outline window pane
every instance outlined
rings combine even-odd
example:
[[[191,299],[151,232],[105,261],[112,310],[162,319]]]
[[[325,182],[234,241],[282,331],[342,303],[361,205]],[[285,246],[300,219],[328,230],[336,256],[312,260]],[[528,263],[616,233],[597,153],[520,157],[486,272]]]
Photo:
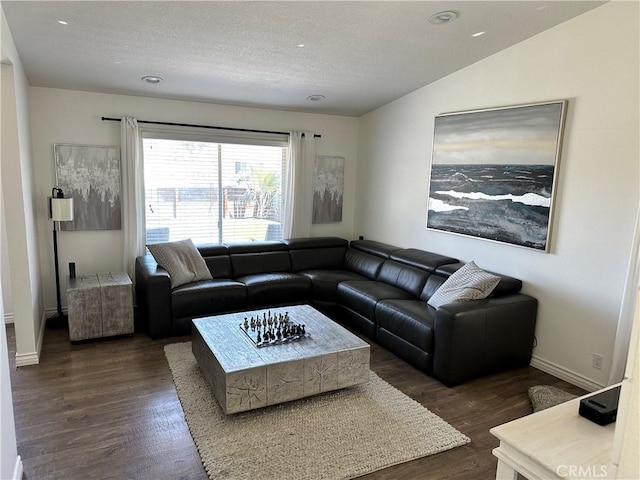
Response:
[[[281,239],[282,179],[283,147],[225,144],[221,147],[221,172],[223,183],[223,214],[222,229],[224,242],[250,240]]]
[[[286,151],[286,147],[217,143],[213,142],[150,138],[143,138],[143,147],[145,178],[145,198],[147,243],[153,243],[191,238],[195,244],[253,240],[281,239],[282,197],[282,174]]]

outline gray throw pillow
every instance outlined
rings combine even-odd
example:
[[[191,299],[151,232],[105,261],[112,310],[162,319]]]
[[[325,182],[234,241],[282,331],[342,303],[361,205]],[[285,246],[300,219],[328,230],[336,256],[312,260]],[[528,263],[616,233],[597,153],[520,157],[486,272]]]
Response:
[[[202,256],[190,239],[180,241],[146,245],[160,267],[167,270],[170,276],[172,288],[185,284],[201,280],[208,280],[213,278]]]
[[[481,269],[472,261],[463,266],[451,275],[436,291],[427,302],[427,303],[436,309],[445,304],[485,298],[490,295],[500,281],[500,277],[489,273]]]

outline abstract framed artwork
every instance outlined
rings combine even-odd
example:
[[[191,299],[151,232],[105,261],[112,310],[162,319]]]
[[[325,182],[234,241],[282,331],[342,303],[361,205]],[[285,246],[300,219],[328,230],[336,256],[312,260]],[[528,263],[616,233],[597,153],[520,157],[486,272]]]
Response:
[[[121,194],[120,149],[114,146],[98,146],[54,144],[54,155],[57,186],[61,188],[66,196],[74,198],[74,220],[70,222],[64,222],[60,223],[60,229],[65,231],[86,230],[121,230]]]
[[[470,236],[548,252],[554,198],[567,104],[566,100],[444,114],[435,117],[435,122],[426,229]]]
[[[317,156],[314,161],[313,182],[313,209],[312,224],[318,224],[342,222],[343,197],[344,189],[344,169],[345,161],[344,157],[332,156]]]

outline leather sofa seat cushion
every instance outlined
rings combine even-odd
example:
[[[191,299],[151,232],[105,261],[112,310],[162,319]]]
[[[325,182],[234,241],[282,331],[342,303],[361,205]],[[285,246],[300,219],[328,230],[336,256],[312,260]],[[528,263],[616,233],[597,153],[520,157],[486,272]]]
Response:
[[[366,280],[351,280],[342,282],[338,286],[337,291],[338,301],[344,306],[369,319],[375,319],[374,315],[376,304],[380,301],[386,299],[414,299],[409,293],[397,287],[381,282]]]
[[[435,310],[424,302],[419,300],[383,300],[376,305],[375,312],[375,318],[378,326],[390,332],[418,348],[429,353],[433,352],[433,327],[435,319]]]
[[[233,311],[246,305],[247,291],[244,284],[230,279],[214,279],[205,281],[195,282],[175,288],[172,293],[172,311],[174,318],[182,318],[195,317],[213,314],[219,312]]]
[[[236,279],[247,287],[247,300],[251,306],[274,305],[280,305],[288,302],[293,303],[298,303],[308,301],[311,297],[311,281],[308,277],[294,273],[288,272],[271,272],[245,276]]]
[[[312,297],[315,300],[337,303],[337,286],[340,282],[348,280],[366,280],[366,278],[356,273],[343,270],[307,270],[298,273],[311,279],[313,292]]]

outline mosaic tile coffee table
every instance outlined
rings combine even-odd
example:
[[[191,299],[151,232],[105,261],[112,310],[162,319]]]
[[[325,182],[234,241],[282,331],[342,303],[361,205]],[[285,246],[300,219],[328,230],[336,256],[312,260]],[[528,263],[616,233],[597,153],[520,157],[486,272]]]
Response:
[[[368,382],[370,362],[370,345],[308,305],[299,305],[207,317],[193,320],[192,339],[192,350],[203,374],[211,386],[214,394],[225,413],[230,414],[259,408]],[[308,338],[260,348],[241,328],[245,318],[260,317],[269,310],[274,317],[287,312],[292,322],[305,325],[305,331]]]

